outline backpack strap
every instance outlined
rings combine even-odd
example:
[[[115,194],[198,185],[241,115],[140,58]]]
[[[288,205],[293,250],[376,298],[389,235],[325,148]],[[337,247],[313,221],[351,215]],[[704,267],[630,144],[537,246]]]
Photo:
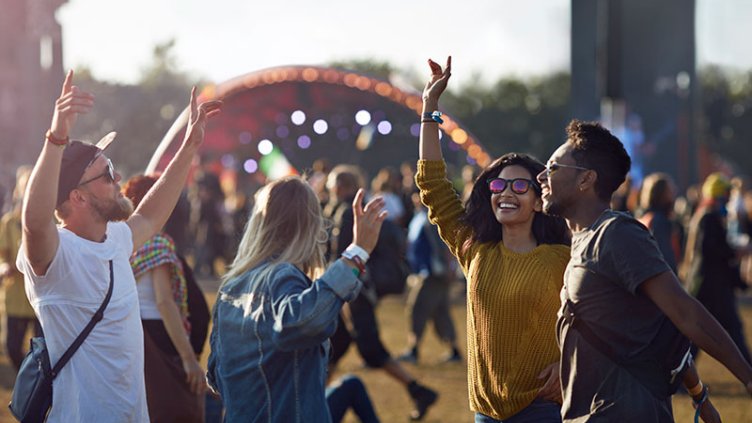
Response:
[[[110,282],[108,291],[104,300],[87,325],[61,357],[52,369],[51,372],[51,376],[53,380],[57,376],[59,372],[81,345],[97,323],[102,320],[104,311],[109,303],[113,291],[114,281],[113,262],[109,259]]]

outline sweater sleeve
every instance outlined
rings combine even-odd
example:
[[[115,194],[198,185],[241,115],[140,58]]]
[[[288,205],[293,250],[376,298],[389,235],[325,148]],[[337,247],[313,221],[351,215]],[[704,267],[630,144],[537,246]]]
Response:
[[[417,171],[415,178],[416,184],[420,191],[421,200],[428,209],[429,220],[438,227],[441,238],[447,245],[454,256],[458,258],[463,268],[467,269],[469,254],[462,249],[463,245],[472,235],[471,228],[461,223],[460,218],[464,215],[465,211],[460,199],[446,175],[446,164],[442,161],[418,160]]]

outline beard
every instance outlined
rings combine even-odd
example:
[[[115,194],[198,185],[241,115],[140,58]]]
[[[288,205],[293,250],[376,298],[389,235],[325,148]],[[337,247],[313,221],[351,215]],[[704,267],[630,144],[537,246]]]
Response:
[[[133,204],[129,198],[125,197],[119,197],[116,199],[101,200],[93,197],[92,206],[102,218],[106,222],[127,220],[130,217],[134,210]]]
[[[565,218],[566,210],[567,209],[566,205],[559,201],[559,202],[552,201],[549,195],[549,199],[543,201],[543,212],[547,215]]]

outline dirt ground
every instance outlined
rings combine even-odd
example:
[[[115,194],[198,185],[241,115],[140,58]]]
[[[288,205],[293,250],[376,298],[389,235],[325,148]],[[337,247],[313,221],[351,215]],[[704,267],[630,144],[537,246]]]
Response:
[[[441,394],[438,401],[423,420],[428,423],[473,423],[473,416],[468,407],[466,372],[465,363],[441,363],[441,359],[446,352],[429,326],[425,336],[418,365],[406,364],[406,368],[423,383],[437,390]],[[382,422],[405,422],[411,405],[405,390],[381,371],[364,368],[356,352],[351,348],[338,370],[338,374],[353,373],[360,376],[366,384]],[[724,422],[735,423],[752,422],[752,400],[746,394],[743,388],[726,369],[707,355],[702,355],[698,361],[698,366],[704,381],[710,386],[712,399],[723,418]],[[404,300],[400,296],[384,299],[377,310],[384,342],[395,356],[404,350],[407,325],[404,309]],[[0,353],[0,404],[8,404],[14,379],[14,373],[5,355]],[[462,288],[458,286],[456,300],[452,310],[461,347],[464,351],[465,339],[465,306],[462,297]],[[677,395],[673,398],[676,422],[693,422],[693,413],[688,396]],[[747,338],[752,341],[752,297],[746,297],[740,302]],[[203,280],[202,284],[210,304],[214,302],[217,281]],[[4,405],[0,410],[0,423],[14,421]],[[349,414],[345,421],[350,423],[359,421]],[[204,365],[206,360],[206,352],[203,358]]]

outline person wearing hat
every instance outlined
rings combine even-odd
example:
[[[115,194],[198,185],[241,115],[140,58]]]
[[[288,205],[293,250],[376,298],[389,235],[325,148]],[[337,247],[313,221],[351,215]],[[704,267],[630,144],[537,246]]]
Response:
[[[684,263],[688,291],[697,298],[718,321],[728,333],[748,363],[752,364],[749,349],[745,340],[742,322],[739,316],[735,293],[737,289],[744,290],[748,287],[741,278],[739,264],[741,253],[728,242],[726,224],[727,204],[731,188],[730,182],[721,173],[711,173],[702,185],[702,198],[699,206],[690,223]]]
[[[53,382],[53,403],[47,422],[140,422],[149,420],[144,385],[143,363],[144,345],[135,280],[129,263],[129,256],[164,225],[178,199],[194,156],[203,141],[206,120],[220,112],[221,102],[213,101],[197,104],[195,88],[191,91],[189,122],[182,145],[160,178],[134,212],[131,202],[120,193],[120,178],[104,151],[114,138],[114,133],[109,134],[96,145],[67,138],[78,116],[90,112],[95,97],[73,85],[73,72],[69,70],[54,109],[51,126],[30,178],[22,209],[22,244],[16,263],[24,275],[27,295],[43,329],[51,362],[53,366],[87,324],[106,296],[112,275],[113,291],[103,316]],[[53,214],[61,223],[55,226]]]

